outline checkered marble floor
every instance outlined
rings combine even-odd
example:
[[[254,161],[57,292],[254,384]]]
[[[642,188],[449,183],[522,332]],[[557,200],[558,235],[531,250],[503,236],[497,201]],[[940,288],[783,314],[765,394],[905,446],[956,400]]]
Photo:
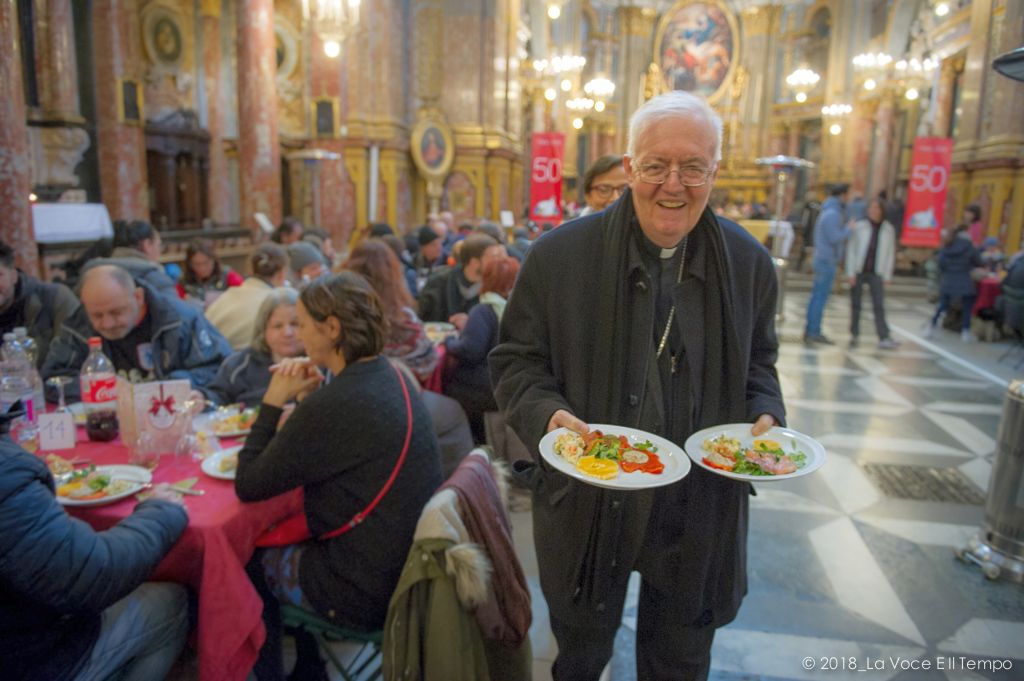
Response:
[[[984,498],[997,445],[996,436],[1007,381],[1024,373],[995,360],[1004,348],[989,344],[961,345],[959,336],[947,332],[927,341],[916,335],[930,308],[919,300],[887,300],[889,322],[903,346],[895,350],[876,349],[870,309],[863,311],[861,345],[848,348],[848,298],[832,295],[826,314],[825,332],[837,345],[807,348],[800,342],[807,294],[792,294],[787,301],[778,368],[787,405],[789,426],[817,437],[826,447],[830,458],[819,472],[798,480],[757,485],[758,495],[752,499],[749,550],[750,591],[736,621],[718,632],[713,650],[713,679],[793,679],[950,680],[1024,678],[1024,587],[1006,582],[988,582],[978,568],[958,562],[952,551],[974,534],[983,518],[982,505],[888,496],[868,472],[872,466],[934,469],[960,482],[971,498]],[[533,638],[536,680],[548,679],[556,647],[549,630],[530,537],[530,513],[514,512],[517,545],[535,597]],[[607,678],[623,681],[635,680],[634,653],[637,579],[633,582]]]

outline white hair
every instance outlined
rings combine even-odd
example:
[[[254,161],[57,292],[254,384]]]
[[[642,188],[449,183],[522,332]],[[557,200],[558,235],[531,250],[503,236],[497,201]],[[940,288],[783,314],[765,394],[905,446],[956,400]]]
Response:
[[[720,162],[723,131],[723,120],[708,104],[704,98],[684,91],[671,91],[652,98],[639,107],[630,118],[628,137],[627,155],[631,158],[635,158],[635,149],[636,141],[652,124],[668,118],[702,116],[711,124],[715,135],[715,162]]]

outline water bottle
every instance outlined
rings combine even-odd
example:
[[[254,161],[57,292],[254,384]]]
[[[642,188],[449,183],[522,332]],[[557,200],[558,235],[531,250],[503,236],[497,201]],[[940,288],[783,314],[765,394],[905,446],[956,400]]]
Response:
[[[102,338],[93,336],[89,341],[89,353],[81,369],[80,378],[81,394],[86,414],[86,432],[90,440],[105,442],[115,439],[118,434],[116,373],[112,361],[102,353]]]
[[[17,341],[28,360],[28,376],[32,386],[32,401],[35,414],[45,413],[45,399],[43,382],[37,368],[38,346],[35,340],[28,335],[26,327],[15,327],[14,332]]]
[[[34,339],[28,335],[26,327],[16,327],[13,331],[18,342],[32,366],[37,366],[38,358],[38,345]]]
[[[25,411],[25,417],[31,422],[35,422],[35,407],[33,400],[32,372],[34,368],[29,365],[28,360],[17,341],[14,333],[4,333],[3,338],[3,345],[0,349],[3,357],[2,386],[0,384],[0,406],[6,412],[15,401],[22,400]]]

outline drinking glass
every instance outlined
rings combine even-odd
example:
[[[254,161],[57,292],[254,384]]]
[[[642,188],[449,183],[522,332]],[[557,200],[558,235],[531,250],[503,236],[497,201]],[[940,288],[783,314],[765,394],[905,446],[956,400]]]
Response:
[[[58,398],[58,405],[56,411],[58,413],[66,413],[70,411],[67,406],[65,399],[65,386],[71,383],[73,379],[67,376],[55,376],[47,379],[47,384],[56,389]]]
[[[130,461],[132,464],[142,466],[150,470],[154,470],[159,462],[160,450],[154,434],[144,429],[137,437],[131,447],[131,452]]]

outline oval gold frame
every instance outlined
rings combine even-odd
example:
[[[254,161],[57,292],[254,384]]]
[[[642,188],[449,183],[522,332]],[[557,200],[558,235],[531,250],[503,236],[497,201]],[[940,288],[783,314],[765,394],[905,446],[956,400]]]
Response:
[[[679,0],[662,16],[659,22],[654,44],[653,62],[662,72],[662,80],[661,85],[665,92],[673,91],[666,81],[661,62],[661,49],[665,31],[670,21],[679,10],[691,5],[713,5],[720,9],[725,17],[732,34],[732,52],[730,64],[722,81],[714,92],[706,97],[708,104],[713,105],[725,95],[734,78],[736,70],[740,62],[740,27],[735,15],[729,7],[721,0]]]
[[[449,126],[439,116],[426,116],[418,121],[413,128],[410,138],[410,150],[415,164],[421,175],[428,179],[442,181],[448,175],[454,160],[455,151],[453,134]],[[435,128],[440,132],[445,145],[444,155],[439,166],[432,167],[426,163],[422,156],[421,145],[425,134],[430,128]]]

